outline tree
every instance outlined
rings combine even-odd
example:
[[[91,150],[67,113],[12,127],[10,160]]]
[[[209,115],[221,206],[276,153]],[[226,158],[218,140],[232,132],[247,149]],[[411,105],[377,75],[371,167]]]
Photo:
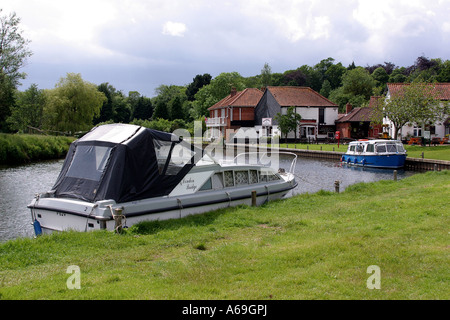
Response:
[[[16,13],[12,13],[8,16],[1,15],[0,16],[0,131],[6,128],[5,120],[11,114],[10,110],[14,103],[14,91],[20,83],[20,80],[25,78],[26,74],[19,71],[26,64],[27,58],[31,56],[32,52],[28,48],[29,41],[22,36],[22,32],[19,28],[20,18],[16,17]],[[3,11],[0,8],[0,14]]]
[[[39,128],[41,127],[42,123],[43,110],[45,102],[43,90],[39,90],[36,84],[32,84],[26,91],[22,92],[17,91],[16,106],[11,109],[11,116],[6,120],[9,124],[11,129],[17,131],[26,131],[28,126]]]
[[[74,132],[82,130],[89,130],[92,126],[94,117],[99,115],[103,102],[107,100],[106,95],[97,90],[97,86],[83,80],[80,74],[68,73],[65,78],[61,78],[55,88],[45,91],[46,101],[44,108],[45,120],[45,124],[46,128],[54,130]]]
[[[177,95],[171,100],[169,104],[170,106],[170,116],[171,120],[181,119],[182,120],[185,118],[183,112],[183,106],[182,102],[181,97]]]
[[[383,117],[388,118],[394,126],[394,139],[397,139],[399,130],[408,123],[415,123],[421,125],[427,122],[434,122],[442,117],[446,112],[447,105],[440,102],[438,98],[438,92],[433,84],[419,83],[405,84],[400,91],[395,93],[391,93],[390,97],[379,103],[375,109],[376,122],[381,123]]]
[[[154,90],[157,95],[152,103],[155,105],[155,109],[153,115],[152,114],[153,119],[161,118],[171,120],[170,102],[177,96],[182,97],[182,100],[186,100],[185,92],[186,88],[181,86],[171,85],[170,86],[166,85],[161,85]]]
[[[297,141],[297,132],[298,124],[301,119],[301,118],[300,114],[296,113],[294,106],[288,107],[287,112],[284,116],[280,113],[276,113],[275,119],[278,123],[281,133],[285,135],[285,140],[287,144],[287,137],[289,133],[289,132],[294,131],[295,135],[295,141]]]
[[[204,86],[197,92],[195,96],[195,100],[192,104],[193,108],[191,116],[195,119],[204,116],[209,116],[207,109],[224,98],[230,94],[232,87],[236,88],[237,91],[241,91],[245,89],[244,79],[239,73],[235,72],[229,73],[222,73],[212,80],[211,80],[210,84]]]
[[[185,93],[188,100],[189,101],[194,101],[195,99],[195,95],[203,86],[208,85],[211,81],[212,78],[210,74],[204,73],[206,74],[200,75],[196,75],[196,77],[194,78],[192,83],[187,86]]]
[[[138,100],[136,105],[135,105],[132,118],[135,119],[143,119],[143,120],[152,118],[153,112],[153,106],[150,98],[145,97],[141,96]]]
[[[357,67],[347,71],[343,76],[342,81],[343,93],[348,94],[355,96],[362,95],[367,101],[372,94],[373,90],[375,86],[375,81],[370,75],[367,70],[361,67]]]
[[[261,71],[261,83],[263,87],[267,87],[271,85],[272,83],[272,73],[271,68],[268,63],[265,63],[263,68]]]
[[[113,98],[116,93],[116,89],[111,85],[108,83],[103,83],[98,86],[98,90],[104,94],[106,98],[106,99],[103,103],[99,116],[94,119],[94,124],[97,124],[101,122],[106,122],[114,119],[114,115],[115,115],[113,103]]]
[[[6,75],[14,86],[15,87],[20,84],[19,80],[25,78],[26,74],[20,72],[20,69],[26,65],[27,60],[32,54],[28,47],[30,40],[25,39],[22,35],[22,30],[19,29],[20,18],[17,17],[15,11],[8,16],[0,16],[0,73]],[[3,11],[0,8],[0,13]]]

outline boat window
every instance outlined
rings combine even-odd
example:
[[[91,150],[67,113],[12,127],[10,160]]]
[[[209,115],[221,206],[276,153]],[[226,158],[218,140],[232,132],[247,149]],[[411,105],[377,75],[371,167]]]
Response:
[[[274,173],[270,171],[261,171],[260,181],[270,181],[279,180],[280,178],[279,176]]]
[[[207,190],[211,190],[212,188],[212,182],[210,177],[205,183],[199,190],[200,191]]]
[[[404,148],[403,144],[397,144],[397,151],[400,152],[405,152],[405,148]]]
[[[248,184],[249,179],[248,178],[248,171],[246,170],[244,171],[235,171],[235,181],[236,185],[243,185]]]
[[[212,180],[212,188],[215,189],[222,189],[224,187],[223,180],[223,174],[221,173],[217,173],[213,175]]]
[[[379,153],[385,153],[386,151],[386,145],[384,144],[380,145],[377,145],[376,147],[376,151]]]
[[[364,148],[365,147],[361,144],[358,144],[356,147],[356,152],[363,152]]]
[[[367,144],[366,151],[367,152],[374,152],[374,145],[372,144]]]
[[[224,174],[224,181],[225,187],[230,187],[234,186],[234,182],[233,171],[225,171]]]
[[[350,151],[354,152],[355,150],[355,145],[351,145],[350,147],[349,145],[349,151]]]
[[[158,169],[160,174],[171,175],[176,175],[185,165],[191,161],[195,154],[196,153],[189,148],[180,144],[176,144],[170,141],[163,141],[154,139],[154,142],[156,155],[158,163]]]
[[[258,171],[259,177],[259,181],[262,182],[266,182],[267,180],[267,175],[264,173],[260,171]]]
[[[258,183],[258,174],[257,170],[250,170],[249,183],[252,184]]]
[[[387,152],[396,153],[397,151],[396,145],[394,144],[386,144],[387,150]]]
[[[67,177],[82,178],[90,180],[99,181],[107,164],[111,149],[110,147],[98,146],[79,145],[76,149],[74,157],[66,175]]]

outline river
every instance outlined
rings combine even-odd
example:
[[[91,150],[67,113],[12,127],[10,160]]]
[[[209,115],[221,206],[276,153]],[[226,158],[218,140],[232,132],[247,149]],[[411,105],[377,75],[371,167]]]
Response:
[[[50,190],[57,178],[63,164],[63,160],[49,161],[14,167],[0,167],[0,242],[23,237],[34,237],[34,232],[31,223],[31,215],[27,206],[31,201],[36,193]],[[311,193],[323,190],[334,191],[334,183],[337,179],[340,183],[341,192],[349,185],[361,182],[369,182],[389,179],[393,179],[393,170],[359,168],[343,166],[339,163],[327,160],[318,160],[299,157],[295,169],[298,185],[289,195],[307,192]],[[411,175],[415,172],[398,170],[398,180]]]

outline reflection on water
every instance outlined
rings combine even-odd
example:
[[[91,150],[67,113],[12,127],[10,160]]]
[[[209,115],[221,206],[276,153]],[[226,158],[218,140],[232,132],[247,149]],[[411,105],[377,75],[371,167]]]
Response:
[[[27,206],[31,201],[36,193],[50,190],[57,178],[64,160],[59,160],[7,168],[0,168],[0,242],[21,237],[32,237],[34,233],[31,223],[31,215]],[[343,166],[339,163],[331,161],[298,157],[295,169],[295,173],[298,184],[297,188],[289,193],[289,195],[308,192],[313,193],[322,190],[334,191],[334,184],[336,180],[340,181],[340,190],[344,190],[349,185],[361,182],[369,182],[388,179],[393,179],[393,170],[373,169]],[[292,159],[281,157],[280,166],[288,169]],[[410,175],[414,172],[398,170],[398,180]]]

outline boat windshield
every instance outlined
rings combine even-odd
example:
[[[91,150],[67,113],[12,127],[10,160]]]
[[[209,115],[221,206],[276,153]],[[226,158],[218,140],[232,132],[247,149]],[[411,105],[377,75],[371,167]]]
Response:
[[[192,150],[186,146],[181,144],[170,141],[164,141],[155,139],[154,142],[156,156],[158,163],[158,170],[161,175],[176,175],[184,166],[192,161],[194,156],[196,153]]]

